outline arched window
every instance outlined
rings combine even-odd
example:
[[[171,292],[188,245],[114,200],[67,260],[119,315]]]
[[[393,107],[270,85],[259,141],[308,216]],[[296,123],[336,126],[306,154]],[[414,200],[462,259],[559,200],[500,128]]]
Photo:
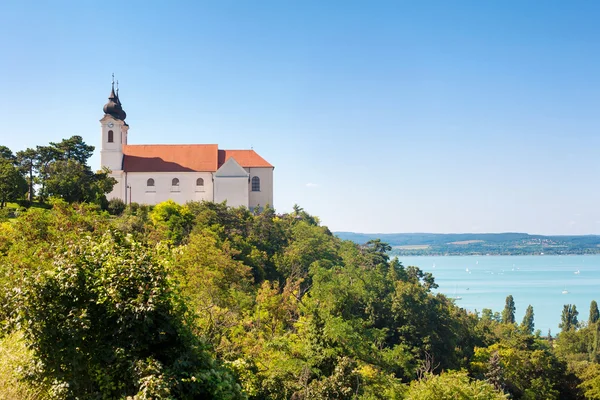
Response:
[[[254,176],[251,181],[252,186],[251,187],[252,191],[260,191],[260,178],[256,176]]]
[[[114,134],[112,130],[109,130],[108,133],[108,143],[113,143],[114,141]]]
[[[204,179],[202,178],[197,178],[196,183],[196,192],[203,192],[205,191],[204,186]]]
[[[172,181],[171,192],[179,192],[180,190],[180,182],[178,178],[173,178]]]
[[[149,178],[147,181],[147,186],[149,187],[153,187],[155,186],[155,182],[153,178]]]

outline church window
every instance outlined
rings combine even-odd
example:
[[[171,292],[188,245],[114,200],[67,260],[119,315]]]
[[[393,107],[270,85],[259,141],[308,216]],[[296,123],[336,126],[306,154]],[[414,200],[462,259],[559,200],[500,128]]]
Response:
[[[109,130],[108,133],[108,143],[113,143],[114,141],[114,134],[112,130]]]
[[[199,192],[203,192],[204,190],[204,179],[202,178],[198,178],[196,181],[196,191]]]
[[[180,183],[178,178],[173,178],[172,181],[171,192],[179,192],[180,190],[179,183]]]
[[[256,176],[254,176],[251,182],[252,186],[251,188],[253,192],[256,191],[260,191],[260,178]]]
[[[153,178],[149,178],[147,181],[147,186],[149,187],[153,187],[155,186],[155,182]]]

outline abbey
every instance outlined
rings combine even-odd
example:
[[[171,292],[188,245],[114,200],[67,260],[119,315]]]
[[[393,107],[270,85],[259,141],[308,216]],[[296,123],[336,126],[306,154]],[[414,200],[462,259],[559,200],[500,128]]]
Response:
[[[125,121],[126,115],[119,98],[119,90],[115,91],[113,82],[108,102],[103,108],[104,116],[100,121],[102,134],[101,157],[101,166],[111,169],[111,176],[118,181],[107,199],[119,198],[128,203],[156,204],[171,199],[180,204],[190,201],[208,201],[221,202],[226,201],[229,206],[244,206],[250,209],[261,208],[267,205],[273,206],[273,173],[274,167],[253,150],[227,150],[219,149],[217,144],[164,145],[157,144],[137,145],[128,145],[129,126]]]

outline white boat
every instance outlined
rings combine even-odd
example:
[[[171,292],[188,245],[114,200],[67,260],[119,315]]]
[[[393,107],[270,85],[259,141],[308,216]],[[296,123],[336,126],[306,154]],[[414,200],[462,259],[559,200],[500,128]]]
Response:
[[[579,275],[580,274],[580,270],[578,270],[573,273]]]
[[[561,293],[564,294],[568,294],[569,293],[568,290],[567,291],[565,287],[564,291],[563,289]]]
[[[456,290],[456,285],[455,288],[453,299],[456,300],[462,300],[462,297],[456,294],[457,288]]]

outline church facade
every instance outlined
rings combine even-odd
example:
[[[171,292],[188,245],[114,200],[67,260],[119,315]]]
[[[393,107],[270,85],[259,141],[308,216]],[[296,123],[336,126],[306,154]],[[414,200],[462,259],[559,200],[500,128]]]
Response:
[[[170,199],[181,204],[191,201],[208,201],[221,202],[226,201],[229,206],[244,206],[250,209],[273,206],[273,173],[274,167],[253,150],[220,150],[217,144],[200,144],[164,145],[158,144],[128,145],[129,125],[125,122],[126,114],[113,84],[108,101],[103,109],[104,115],[101,121],[101,166],[111,169],[111,176],[117,180],[112,192],[107,195],[107,199],[120,198],[127,204],[134,202],[153,205]]]

